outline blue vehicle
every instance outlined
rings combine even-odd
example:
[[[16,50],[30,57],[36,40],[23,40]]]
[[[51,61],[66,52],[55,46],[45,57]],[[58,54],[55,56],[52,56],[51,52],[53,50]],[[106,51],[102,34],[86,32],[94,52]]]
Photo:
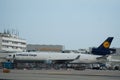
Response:
[[[3,68],[9,69],[13,69],[14,68],[14,64],[11,62],[3,62]]]

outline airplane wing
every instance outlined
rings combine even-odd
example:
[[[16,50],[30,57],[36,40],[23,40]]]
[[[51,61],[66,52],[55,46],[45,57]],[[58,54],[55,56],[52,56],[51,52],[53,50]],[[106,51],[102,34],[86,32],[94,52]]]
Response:
[[[74,59],[68,59],[62,60],[64,59],[60,60],[52,60],[53,63],[58,63],[59,64],[64,63],[68,63],[72,61],[76,60],[80,58],[80,55],[79,55]]]
[[[100,56],[102,57],[98,57],[95,59],[99,62],[103,62],[107,61],[107,57],[109,56]]]
[[[107,61],[113,62],[120,63],[120,60],[118,59],[112,59]]]

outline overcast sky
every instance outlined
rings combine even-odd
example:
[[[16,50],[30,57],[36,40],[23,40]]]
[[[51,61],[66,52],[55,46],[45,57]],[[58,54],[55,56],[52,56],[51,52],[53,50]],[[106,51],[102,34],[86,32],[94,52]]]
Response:
[[[38,44],[59,45],[64,45],[66,50],[67,49],[72,49],[87,48],[95,46],[96,47],[100,45],[107,37],[112,36],[114,37],[113,43],[112,43],[111,47],[120,47],[120,0],[0,0],[0,32],[3,32],[5,28],[6,29],[19,31],[19,36],[25,39],[26,39],[28,44]]]

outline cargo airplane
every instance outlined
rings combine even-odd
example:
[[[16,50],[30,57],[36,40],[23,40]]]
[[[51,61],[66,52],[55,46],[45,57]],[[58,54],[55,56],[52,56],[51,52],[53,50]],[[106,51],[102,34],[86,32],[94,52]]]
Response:
[[[106,61],[107,55],[114,54],[110,52],[112,51],[108,51],[112,49],[109,49],[111,43],[113,39],[113,37],[109,37],[97,48],[95,48],[92,50],[93,54],[89,54],[75,53],[63,53],[47,52],[27,52],[17,53],[11,54],[6,57],[7,60],[11,60],[12,62],[12,60],[18,62],[16,61],[20,62],[18,61],[24,62],[28,62],[32,61],[30,62],[41,61],[46,61],[46,60],[50,61],[54,63],[93,63],[98,62],[104,59],[105,59]],[[101,55],[100,53],[101,51]]]

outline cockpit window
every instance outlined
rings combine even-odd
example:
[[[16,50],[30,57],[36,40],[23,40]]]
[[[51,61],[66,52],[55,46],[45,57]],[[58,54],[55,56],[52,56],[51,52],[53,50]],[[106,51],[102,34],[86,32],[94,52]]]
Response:
[[[13,58],[15,58],[15,55],[13,55]]]

